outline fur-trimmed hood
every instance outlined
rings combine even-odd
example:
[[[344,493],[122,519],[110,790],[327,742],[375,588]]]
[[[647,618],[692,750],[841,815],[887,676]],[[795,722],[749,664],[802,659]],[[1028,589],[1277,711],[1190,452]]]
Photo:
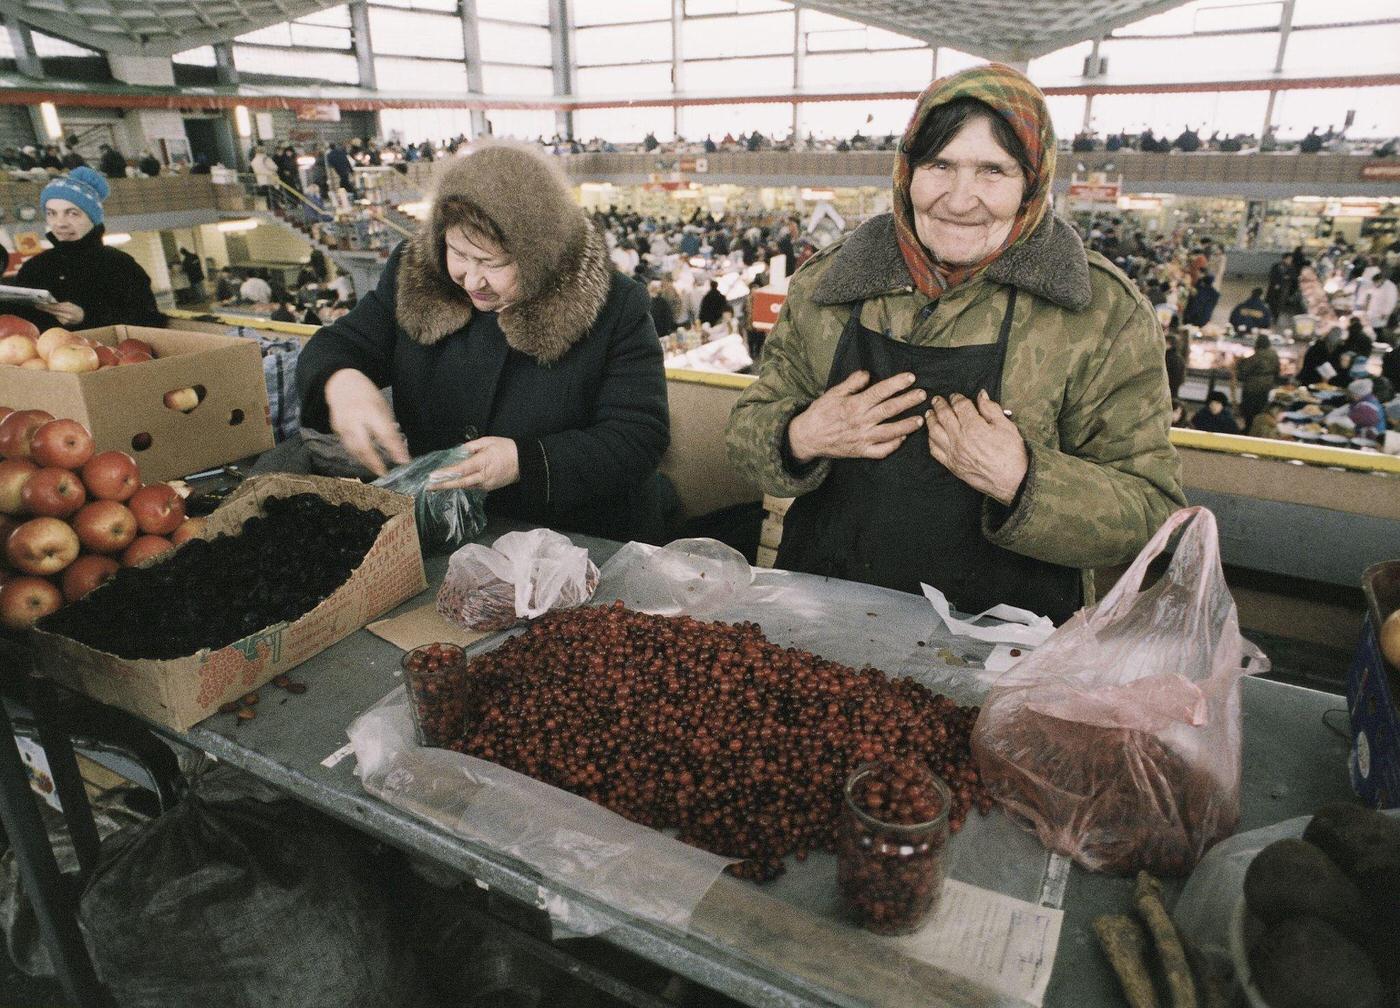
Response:
[[[428,346],[468,324],[474,312],[469,296],[448,277],[445,264],[446,202],[459,201],[471,204],[494,223],[518,268],[522,298],[500,312],[499,323],[511,347],[546,364],[557,361],[592,328],[608,297],[613,269],[603,240],[574,200],[558,165],[534,147],[494,141],[474,148],[472,152],[451,162],[438,177],[428,222],[403,246],[396,286],[396,320],[414,341]]]
[[[1033,233],[1022,242],[1010,248],[987,268],[983,276],[996,283],[1014,286],[1075,313],[1087,309],[1092,298],[1088,260],[1081,240],[1072,227],[1053,214],[1047,214]],[[870,219],[843,241],[833,254],[832,262],[811,298],[818,304],[832,305],[872,298],[914,285],[897,243],[893,215],[886,213]]]
[[[542,292],[514,303],[499,313],[498,321],[509,346],[546,364],[555,362],[590,331],[607,300],[614,272],[603,239],[587,221],[577,246],[569,250]],[[470,323],[474,310],[468,295],[445,274],[442,265],[442,251],[426,229],[404,243],[397,282],[396,319],[412,340],[428,346]]]

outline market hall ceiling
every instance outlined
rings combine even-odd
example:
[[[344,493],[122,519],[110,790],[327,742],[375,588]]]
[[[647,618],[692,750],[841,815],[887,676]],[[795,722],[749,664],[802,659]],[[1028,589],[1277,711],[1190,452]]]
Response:
[[[1183,4],[1187,0],[797,0],[797,6],[818,10],[987,58],[1021,60],[1036,57]],[[0,13],[17,18],[46,33],[101,51],[133,55],[165,56],[232,38],[267,26],[337,6],[337,0],[17,0],[0,0]]]
[[[168,56],[196,47],[221,42],[270,25],[312,14],[338,5],[337,0],[169,0],[0,0],[0,13],[21,20],[37,30],[99,51],[130,55]]]
[[[1187,0],[797,0],[796,6],[824,12],[986,58],[1004,60],[1024,60],[1037,57],[1184,4]]]

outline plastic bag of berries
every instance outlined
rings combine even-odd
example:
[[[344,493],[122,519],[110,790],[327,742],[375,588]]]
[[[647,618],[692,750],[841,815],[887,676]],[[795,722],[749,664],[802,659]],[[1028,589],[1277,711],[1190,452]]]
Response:
[[[503,630],[554,609],[572,608],[588,601],[598,586],[599,572],[584,548],[573,545],[567,537],[547,529],[505,533],[490,547],[470,543],[452,554],[444,582],[437,596],[437,611],[449,620],[468,629],[479,631]]]

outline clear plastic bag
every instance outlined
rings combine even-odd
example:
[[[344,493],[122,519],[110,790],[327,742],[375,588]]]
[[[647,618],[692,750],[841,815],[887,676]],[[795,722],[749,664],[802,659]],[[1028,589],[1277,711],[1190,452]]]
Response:
[[[422,551],[426,554],[446,552],[462,546],[478,536],[485,527],[484,495],[481,491],[460,489],[434,490],[429,486],[429,474],[464,461],[471,456],[464,446],[428,453],[392,470],[372,484],[415,498],[415,521]]]
[[[485,631],[503,630],[554,609],[571,608],[587,602],[598,586],[599,572],[584,548],[574,546],[568,538],[545,528],[504,534],[490,548],[476,544],[465,545],[452,555],[444,581],[437,597],[437,609],[446,619],[472,630]]]
[[[1240,676],[1268,670],[1267,658],[1240,635],[1237,614],[1220,565],[1216,526],[1212,513],[1196,506],[1172,514],[1103,601],[1078,613],[998,682],[983,705],[971,742],[984,782],[1010,814],[1032,828],[1047,847],[1072,858],[1087,869],[1121,874],[1143,869],[1159,875],[1185,875],[1213,843],[1234,833],[1239,821],[1241,748]],[[1172,560],[1158,583],[1141,590],[1149,565],[1184,526]]]

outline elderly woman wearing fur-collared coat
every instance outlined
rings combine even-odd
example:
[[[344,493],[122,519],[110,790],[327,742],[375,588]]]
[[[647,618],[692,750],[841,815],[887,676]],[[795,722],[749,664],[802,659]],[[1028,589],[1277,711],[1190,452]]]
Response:
[[[488,492],[487,511],[565,529],[625,539],[649,537],[659,518],[657,466],[670,438],[662,352],[645,288],[613,270],[603,240],[572,199],[560,170],[535,150],[491,143],[454,162],[441,176],[428,223],[392,254],[379,283],[349,314],[317,332],[300,355],[297,377],[305,426],[339,434],[349,452],[373,471],[436,450],[467,444],[470,459],[442,473],[434,488],[470,487]],[[393,388],[392,414],[378,388]]]

